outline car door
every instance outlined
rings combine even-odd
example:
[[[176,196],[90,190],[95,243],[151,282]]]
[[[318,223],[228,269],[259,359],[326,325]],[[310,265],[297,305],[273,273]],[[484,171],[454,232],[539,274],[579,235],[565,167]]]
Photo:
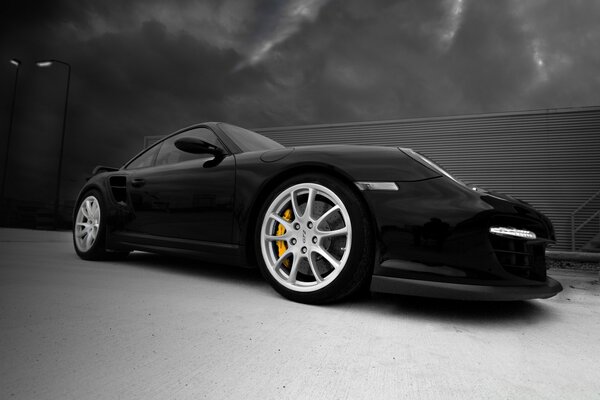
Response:
[[[159,237],[221,243],[232,243],[232,218],[235,183],[235,159],[209,127],[196,127],[173,136],[162,142],[157,148],[155,157],[149,166],[142,163],[143,167],[130,169],[127,179],[127,186],[134,214],[133,218],[125,226],[126,231]],[[175,147],[175,141],[185,137],[197,138],[224,150],[223,157],[207,154],[194,154],[182,151]]]

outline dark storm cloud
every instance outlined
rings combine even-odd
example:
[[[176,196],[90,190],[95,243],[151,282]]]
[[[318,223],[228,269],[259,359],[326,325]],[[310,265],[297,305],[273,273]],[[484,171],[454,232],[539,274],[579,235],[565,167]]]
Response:
[[[16,141],[12,171],[36,170],[31,166],[41,159],[48,174],[54,173],[66,71],[58,65],[44,70],[33,67],[35,60],[49,58],[64,60],[73,65],[65,152],[66,180],[76,182],[95,164],[121,164],[143,145],[143,136],[164,134],[191,123],[207,120],[223,120],[251,127],[383,119],[543,108],[597,105],[600,101],[600,56],[598,52],[600,4],[596,2],[547,0],[521,1],[478,1],[456,0],[420,1],[307,0],[137,1],[109,2],[67,0],[50,2],[10,1],[1,17],[0,53],[5,60],[15,57],[23,60],[15,125]],[[14,68],[3,64],[1,82],[5,110],[10,103]],[[34,138],[36,156],[32,159],[18,155]],[[71,183],[65,197],[71,197],[78,183]],[[8,110],[2,114],[3,128],[8,126]]]
[[[585,22],[587,34],[581,37],[576,30],[559,31],[564,37],[552,46],[547,45],[556,34],[558,23],[553,28],[534,25],[534,21],[543,21],[545,1],[535,7],[519,9],[517,2],[463,2],[458,11],[455,6],[461,2],[380,2],[340,1],[330,3],[322,9],[317,23],[304,25],[302,32],[276,48],[264,63],[278,83],[280,91],[295,92],[294,103],[300,105],[299,112],[290,113],[297,123],[384,119],[420,116],[502,111],[597,104],[600,99],[596,91],[583,87],[592,83],[597,87],[597,52],[589,51],[598,43],[597,30],[591,21]],[[574,24],[588,19],[581,14],[591,11],[598,16],[600,12],[580,4],[580,13],[571,12]],[[573,67],[554,71],[564,52],[569,52]],[[584,79],[572,73],[576,64],[589,79]],[[567,90],[578,94],[567,100],[561,95]],[[582,46],[582,38],[595,35]],[[574,53],[572,44],[582,47]],[[552,10],[560,14],[560,6]]]
[[[140,133],[150,135],[164,134],[181,126],[206,119],[225,118],[223,104],[227,99],[227,93],[247,91],[252,81],[262,81],[266,78],[251,68],[242,75],[230,73],[242,57],[234,51],[218,49],[185,33],[169,34],[161,23],[156,21],[145,21],[139,30],[123,34],[106,34],[81,44],[76,59],[77,65],[86,71],[85,81],[80,81],[82,103],[89,102],[95,107],[84,107],[81,112],[91,114],[82,116],[81,127],[89,126],[90,119],[98,119],[90,126],[102,126],[105,130],[101,136],[105,140],[111,131],[115,140],[141,143]]]

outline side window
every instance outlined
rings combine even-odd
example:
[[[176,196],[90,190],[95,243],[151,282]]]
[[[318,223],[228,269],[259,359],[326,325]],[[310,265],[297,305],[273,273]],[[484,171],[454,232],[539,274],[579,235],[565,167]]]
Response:
[[[221,148],[224,148],[216,136],[209,128],[196,128],[181,133],[164,141],[157,156],[155,166],[173,164],[196,159],[210,159],[214,157],[206,154],[195,154],[184,152],[176,148],[174,144],[176,140],[185,137],[192,137],[197,138]]]
[[[162,145],[157,145],[147,151],[134,160],[128,165],[126,169],[134,169],[150,167],[153,163],[156,156],[161,146]]]

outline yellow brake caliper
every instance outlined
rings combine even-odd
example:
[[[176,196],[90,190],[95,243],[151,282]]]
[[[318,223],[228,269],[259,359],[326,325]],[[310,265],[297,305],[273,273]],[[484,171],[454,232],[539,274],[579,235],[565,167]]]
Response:
[[[277,240],[276,244],[278,248],[278,256],[280,257],[284,254],[288,247],[285,240]],[[292,209],[286,209],[283,214],[282,218],[288,221],[292,220]],[[276,236],[281,236],[285,234],[286,230],[282,224],[278,224],[277,233],[276,231]],[[283,261],[283,265],[289,268],[289,257]]]

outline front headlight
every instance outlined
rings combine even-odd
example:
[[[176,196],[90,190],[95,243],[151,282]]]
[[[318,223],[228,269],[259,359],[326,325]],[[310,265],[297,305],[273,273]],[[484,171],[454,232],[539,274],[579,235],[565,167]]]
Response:
[[[515,237],[532,240],[537,238],[535,233],[528,230],[525,230],[508,227],[490,227],[489,232],[496,235],[500,236],[509,237]]]

